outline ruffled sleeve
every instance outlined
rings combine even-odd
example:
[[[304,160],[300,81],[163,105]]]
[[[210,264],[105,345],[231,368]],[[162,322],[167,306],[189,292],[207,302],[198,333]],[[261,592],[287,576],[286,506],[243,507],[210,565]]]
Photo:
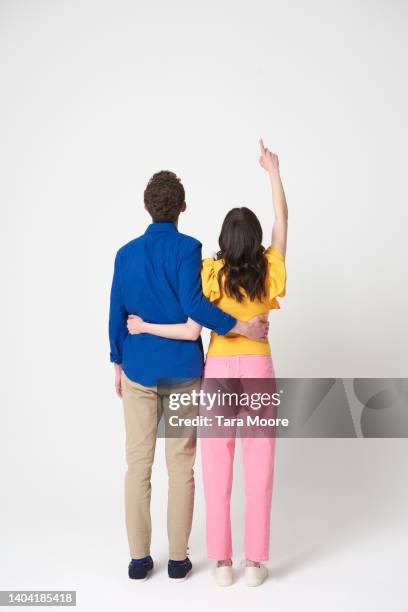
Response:
[[[204,296],[211,302],[214,302],[220,298],[221,293],[217,276],[218,272],[215,260],[211,258],[207,258],[202,261],[201,277],[202,279],[202,288]]]
[[[268,264],[267,291],[271,309],[276,309],[280,308],[277,297],[284,297],[286,293],[286,272],[284,255],[276,248],[271,246],[265,252],[265,256],[267,260]]]

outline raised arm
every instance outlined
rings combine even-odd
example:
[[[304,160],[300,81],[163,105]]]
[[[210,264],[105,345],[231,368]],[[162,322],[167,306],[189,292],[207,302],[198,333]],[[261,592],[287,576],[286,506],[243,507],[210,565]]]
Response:
[[[264,146],[263,140],[260,138],[260,150],[261,154],[259,160],[260,165],[268,172],[272,191],[272,200],[275,218],[272,233],[272,246],[278,249],[285,257],[286,253],[287,238],[288,220],[288,209],[284,190],[279,171],[279,160],[277,156]]]
[[[129,333],[133,335],[136,334],[145,333],[166,338],[173,339],[191,340],[192,341],[197,340],[202,330],[202,326],[189,318],[186,323],[176,324],[164,324],[146,323],[143,319],[136,315],[130,315],[127,320],[127,328]]]

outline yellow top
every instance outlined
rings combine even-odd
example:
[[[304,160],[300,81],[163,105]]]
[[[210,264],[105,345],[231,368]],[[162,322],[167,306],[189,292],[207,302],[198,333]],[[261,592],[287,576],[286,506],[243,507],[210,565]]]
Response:
[[[245,296],[241,303],[226,295],[223,287],[224,283],[218,281],[218,273],[224,264],[224,260],[216,260],[209,258],[203,260],[201,273],[203,292],[206,298],[227,313],[242,321],[246,321],[259,314],[268,314],[269,310],[281,308],[276,298],[285,296],[286,274],[284,255],[276,248],[271,246],[266,250],[264,254],[268,262],[268,271],[266,281],[266,296],[261,300],[251,301],[242,289]],[[242,336],[235,335],[221,336],[212,330],[208,352],[208,356],[225,356],[246,354],[267,355],[271,354],[269,342],[254,341]]]

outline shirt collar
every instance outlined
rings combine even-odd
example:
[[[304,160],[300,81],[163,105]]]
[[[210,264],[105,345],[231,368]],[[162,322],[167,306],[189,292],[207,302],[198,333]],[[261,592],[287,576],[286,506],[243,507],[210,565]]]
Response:
[[[174,231],[176,232],[178,231],[176,226],[173,222],[167,221],[158,221],[151,223],[147,228],[145,233],[156,232],[170,232]]]

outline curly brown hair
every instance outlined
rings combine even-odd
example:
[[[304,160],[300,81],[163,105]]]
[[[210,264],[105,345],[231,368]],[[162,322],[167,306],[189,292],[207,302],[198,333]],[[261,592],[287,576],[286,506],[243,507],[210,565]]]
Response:
[[[185,191],[181,181],[176,174],[170,171],[161,171],[154,174],[150,179],[144,192],[144,200],[146,208],[154,221],[167,221],[176,222],[185,202]]]

